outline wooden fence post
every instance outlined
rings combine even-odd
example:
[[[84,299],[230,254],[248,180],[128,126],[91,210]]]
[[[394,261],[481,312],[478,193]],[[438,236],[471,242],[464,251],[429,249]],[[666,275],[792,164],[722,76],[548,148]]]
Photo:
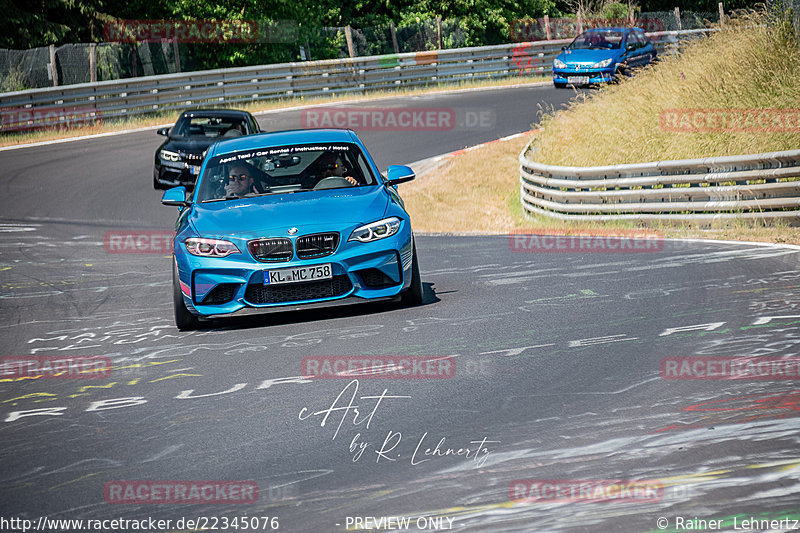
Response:
[[[175,59],[175,65],[177,73],[181,73],[181,63],[178,43],[177,38],[172,41],[173,52]]]
[[[90,80],[91,83],[95,83],[97,80],[97,73],[96,50],[96,43],[90,43],[89,50],[89,58]]]
[[[58,86],[57,71],[55,61],[55,48],[52,43],[49,47],[50,67],[53,84],[53,86]]]
[[[390,30],[392,41],[394,51],[395,55],[399,53],[399,48],[397,39],[396,34],[395,26],[393,22],[394,21],[390,21]]]
[[[349,56],[350,58],[354,58],[355,54],[352,35],[352,30],[350,25],[347,25],[345,29],[346,39],[348,48]]]

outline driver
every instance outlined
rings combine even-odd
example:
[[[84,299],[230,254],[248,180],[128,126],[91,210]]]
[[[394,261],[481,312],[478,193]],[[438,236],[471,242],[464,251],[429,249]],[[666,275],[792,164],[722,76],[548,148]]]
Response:
[[[255,186],[251,171],[247,166],[240,164],[234,164],[230,169],[228,182],[225,186],[225,190],[226,196],[237,196],[241,197],[253,193],[259,193]]]
[[[348,169],[342,156],[334,152],[326,152],[320,159],[321,168],[323,169],[322,174],[323,179],[329,177],[342,177],[353,185],[358,185],[358,181],[352,176],[344,176]]]

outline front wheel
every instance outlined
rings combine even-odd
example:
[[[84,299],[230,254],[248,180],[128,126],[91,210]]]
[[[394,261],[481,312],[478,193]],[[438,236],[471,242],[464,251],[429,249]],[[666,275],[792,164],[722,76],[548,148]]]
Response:
[[[412,259],[412,278],[410,286],[401,296],[401,303],[405,306],[416,306],[422,304],[423,300],[423,288],[420,275],[418,262],[415,243],[414,244]]]
[[[173,259],[173,298],[175,322],[178,329],[182,331],[193,330],[199,328],[199,320],[196,316],[189,312],[184,303],[176,263]]]

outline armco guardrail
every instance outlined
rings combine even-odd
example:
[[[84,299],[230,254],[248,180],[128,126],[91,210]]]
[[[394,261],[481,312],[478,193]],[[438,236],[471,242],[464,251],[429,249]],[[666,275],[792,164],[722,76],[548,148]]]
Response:
[[[553,59],[570,40],[553,40],[458,49],[247,67],[145,77],[31,90],[0,94],[0,106],[4,113],[3,129],[20,129],[25,124],[9,124],[8,117],[17,117],[18,122],[35,118],[38,111],[56,114],[55,120],[66,120],[57,114],[68,115],[80,112],[82,116],[93,113],[103,119],[156,112],[173,109],[211,105],[228,105],[290,97],[366,91],[486,78],[496,78],[551,73]],[[663,32],[650,34],[662,55],[683,39],[702,34],[709,30],[689,30],[678,32]]]
[[[593,167],[571,167],[547,165],[533,161],[526,154],[528,147],[519,155],[522,208],[529,214],[542,215],[567,220],[608,220],[619,219],[700,221],[722,218],[747,218],[800,220],[800,150],[759,154]]]

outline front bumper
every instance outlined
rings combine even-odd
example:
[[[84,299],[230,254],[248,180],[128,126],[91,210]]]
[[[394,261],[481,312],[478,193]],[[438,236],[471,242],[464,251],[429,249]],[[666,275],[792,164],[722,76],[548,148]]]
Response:
[[[192,313],[202,318],[257,312],[285,310],[354,303],[356,301],[373,301],[394,298],[410,286],[413,249],[411,233],[405,223],[400,232],[392,237],[368,243],[342,241],[334,253],[320,258],[269,263],[256,261],[247,250],[222,258],[197,257],[187,253],[180,242],[175,243],[176,259],[184,303]],[[264,271],[330,263],[333,279],[278,285],[264,285]]]
[[[563,85],[569,84],[578,85],[585,85],[609,82],[613,81],[615,77],[615,66],[611,66],[603,69],[576,69],[574,68],[560,69],[553,68],[553,83]],[[588,78],[588,82],[584,83],[571,83],[568,78],[575,78],[580,77]]]
[[[190,164],[182,161],[174,162],[161,161],[154,166],[154,178],[160,184],[169,187],[182,186],[193,187],[197,179],[197,175],[192,172]],[[200,168],[198,163],[195,167]]]

